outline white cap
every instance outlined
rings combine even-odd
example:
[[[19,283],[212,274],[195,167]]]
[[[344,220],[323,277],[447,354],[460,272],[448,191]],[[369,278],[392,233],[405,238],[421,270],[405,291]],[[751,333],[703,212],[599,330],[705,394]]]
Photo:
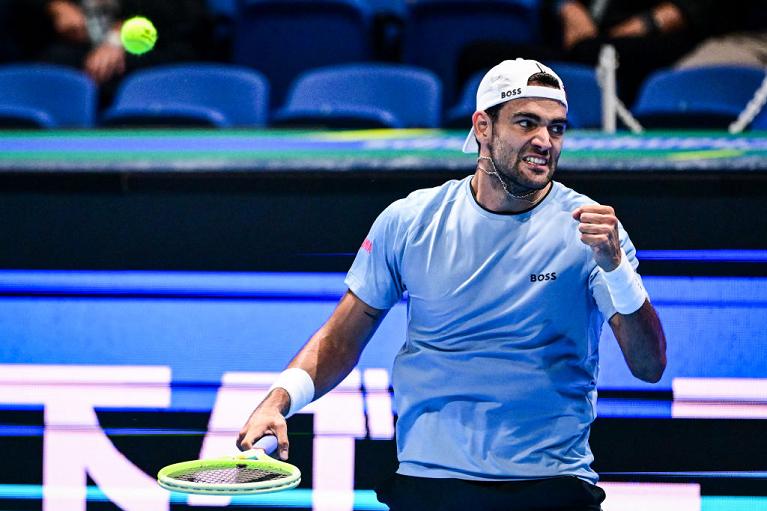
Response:
[[[510,100],[528,97],[551,99],[561,102],[567,110],[567,99],[562,81],[552,69],[534,60],[518,58],[514,60],[505,60],[488,71],[479,84],[476,97],[476,111],[483,111],[491,107]],[[537,73],[545,73],[554,77],[559,83],[559,88],[531,85],[527,85],[529,78]],[[473,126],[462,147],[464,153],[475,153],[479,150]]]

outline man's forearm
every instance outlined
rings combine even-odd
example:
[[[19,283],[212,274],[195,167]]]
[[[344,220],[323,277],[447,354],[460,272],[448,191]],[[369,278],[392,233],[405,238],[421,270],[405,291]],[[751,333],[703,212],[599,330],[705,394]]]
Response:
[[[666,341],[662,326],[656,312],[648,300],[635,312],[628,314],[616,314],[609,320],[632,374],[641,380],[653,383],[659,381],[666,367]]]
[[[350,343],[327,334],[322,329],[313,335],[311,339],[289,364],[289,368],[300,368],[307,372],[313,380],[315,389],[314,398],[315,400],[331,390],[349,374],[356,364],[359,358],[361,350],[355,349],[354,343]]]
[[[356,365],[365,346],[386,314],[386,311],[372,308],[368,306],[349,291],[344,296],[329,319],[310,339],[293,359],[288,366],[302,369],[308,373],[314,383],[314,400],[331,390],[347,376]]]

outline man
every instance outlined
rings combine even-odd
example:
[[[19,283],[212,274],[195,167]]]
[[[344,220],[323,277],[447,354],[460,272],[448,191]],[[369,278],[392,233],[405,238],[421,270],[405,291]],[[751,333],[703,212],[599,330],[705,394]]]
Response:
[[[634,247],[609,206],[602,206],[552,180],[566,132],[567,99],[561,81],[552,70],[532,60],[504,61],[489,71],[479,86],[472,128],[463,152],[479,151],[477,169],[473,176],[415,193],[390,205],[375,222],[346,279],[349,289],[326,324],[303,347],[241,430],[238,445],[245,450],[266,433],[277,435],[281,457],[289,454],[285,418],[331,389],[350,372],[385,313],[409,291],[408,337],[395,360],[392,376],[398,417],[397,436],[399,467],[396,475],[378,490],[379,498],[395,510],[519,510],[538,509],[597,510],[605,494],[597,487],[587,438],[595,413],[598,342],[603,321],[608,319],[633,374],[646,381],[658,382],[665,367],[665,339],[660,322],[633,267],[637,265]]]

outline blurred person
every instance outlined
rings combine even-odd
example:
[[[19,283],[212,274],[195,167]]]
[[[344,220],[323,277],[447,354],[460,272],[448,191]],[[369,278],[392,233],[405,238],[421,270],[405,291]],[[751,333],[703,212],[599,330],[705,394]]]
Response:
[[[715,65],[738,65],[756,67],[767,67],[767,5],[763,2],[753,2],[746,0],[732,0],[730,9],[718,17],[718,21],[715,32],[676,62],[675,67],[679,69]]]
[[[121,77],[132,70],[153,65],[182,61],[205,60],[209,55],[211,23],[204,0],[17,0],[16,18],[19,24],[17,30],[25,59],[65,65],[81,69],[100,85],[105,97],[102,102],[108,101]],[[127,55],[120,42],[119,32],[122,21],[136,15],[144,16],[152,20],[158,30],[158,42],[153,50],[141,56]]]
[[[672,65],[675,61],[688,52],[714,29],[719,5],[715,0],[641,0],[630,2],[611,0],[565,0],[554,2],[545,1],[541,3],[542,41],[539,45],[518,45],[489,40],[469,45],[458,59],[458,78],[462,83],[478,71],[486,69],[499,60],[525,54],[539,60],[572,62],[596,66],[602,45],[612,44],[618,53],[619,65],[617,76],[620,96],[627,105],[632,103],[643,80],[654,70]]]

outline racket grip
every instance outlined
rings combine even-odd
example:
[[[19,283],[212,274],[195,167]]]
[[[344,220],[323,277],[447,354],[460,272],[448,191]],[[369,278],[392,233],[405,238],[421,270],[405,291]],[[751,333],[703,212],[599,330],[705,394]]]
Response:
[[[253,449],[261,449],[267,454],[269,454],[276,450],[278,443],[277,438],[273,435],[266,435],[260,439],[253,445]]]

